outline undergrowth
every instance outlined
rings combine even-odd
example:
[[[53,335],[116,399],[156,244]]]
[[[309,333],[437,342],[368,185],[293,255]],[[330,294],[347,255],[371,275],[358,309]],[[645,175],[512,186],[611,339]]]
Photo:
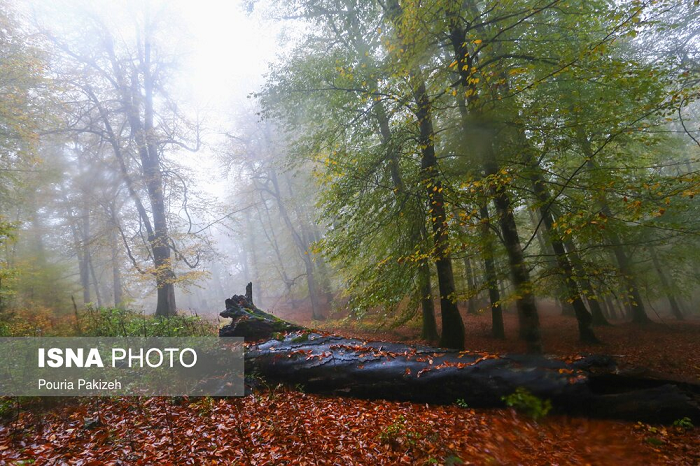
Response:
[[[552,408],[552,404],[550,400],[543,400],[534,395],[526,389],[522,387],[518,387],[515,392],[502,398],[506,405],[526,414],[536,420],[544,417],[549,413]]]
[[[179,315],[168,317],[148,315],[138,311],[115,308],[95,308],[89,305],[85,310],[71,314],[57,315],[53,310],[41,307],[18,310],[4,314],[0,320],[0,337],[56,336],[68,337],[191,337],[216,335],[216,323],[195,315]]]

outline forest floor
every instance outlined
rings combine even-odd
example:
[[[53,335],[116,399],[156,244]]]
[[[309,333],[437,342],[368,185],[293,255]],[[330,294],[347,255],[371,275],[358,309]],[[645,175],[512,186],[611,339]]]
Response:
[[[613,321],[611,326],[596,327],[595,332],[602,344],[584,344],[579,342],[576,318],[562,316],[556,311],[540,306],[541,334],[545,354],[566,357],[584,354],[606,354],[614,357],[620,369],[636,370],[649,373],[659,373],[689,382],[700,383],[700,317],[689,318],[683,321],[667,318],[663,320],[655,318],[653,324],[643,325]],[[276,313],[278,317],[311,327],[317,324],[320,328],[349,337],[361,339],[423,344],[430,343],[420,339],[420,328],[410,324],[397,328],[377,327],[370,318],[362,322],[345,319],[340,329],[335,321],[316,323],[309,321],[304,310],[288,310]],[[491,337],[491,317],[489,313],[469,314],[462,311],[465,328],[465,346],[471,351],[501,354],[526,352],[525,342],[517,338],[517,316],[513,313],[504,313],[506,340],[498,340]]]
[[[510,409],[482,410],[459,406],[440,406],[317,396],[279,387],[272,387],[260,393],[233,399],[112,398],[85,398],[78,400],[46,400],[11,414],[0,424],[0,464],[144,465],[149,464],[354,465],[437,464],[509,465],[700,465],[700,428],[688,426],[664,426],[639,423],[552,416],[536,420]],[[613,354],[623,368],[647,368],[680,380],[700,380],[700,320],[658,322],[644,327],[621,323],[596,330],[603,345],[578,344],[575,319],[545,314],[541,320],[545,353],[563,356],[597,353]],[[516,338],[517,318],[506,314],[506,341],[491,340],[489,315],[465,315],[468,349],[496,353],[520,352],[525,349]],[[417,342],[418,328],[378,329],[345,323],[338,334],[372,340]],[[303,308],[275,314],[308,325]],[[339,323],[326,322],[321,325],[326,329]]]

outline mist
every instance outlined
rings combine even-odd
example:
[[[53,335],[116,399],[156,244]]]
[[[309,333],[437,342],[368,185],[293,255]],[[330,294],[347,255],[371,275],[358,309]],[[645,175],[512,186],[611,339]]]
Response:
[[[699,0],[238,0],[0,0],[0,464],[697,464],[700,379],[700,13]],[[82,373],[83,355],[110,354],[109,347],[140,361],[141,373],[119,364]]]
[[[640,23],[579,74],[568,76],[565,48],[535,66],[526,57],[540,52],[527,37],[554,31],[522,29],[503,59],[484,39],[473,38],[454,53],[494,53],[488,69],[480,70],[416,32],[423,45],[403,45],[404,60],[390,43],[404,34],[370,6],[328,11],[314,1],[302,6],[263,2],[46,2],[34,1],[2,6],[9,25],[4,41],[25,64],[18,85],[20,121],[7,123],[1,208],[3,226],[3,310],[41,307],[50,315],[67,315],[84,308],[127,308],[163,316],[187,312],[216,319],[225,299],[252,282],[257,306],[303,322],[351,316],[385,325],[422,322],[424,335],[435,333],[435,313],[460,328],[459,313],[515,312],[594,316],[597,321],[696,314],[698,258],[696,202],[698,154],[697,105],[690,94],[643,76],[645,67],[680,84],[697,61],[696,39],[687,39],[679,50],[655,39],[662,31]],[[591,107],[592,100],[620,105],[647,116],[637,121]],[[684,13],[680,6],[657,15],[669,23]],[[695,38],[691,22],[673,30],[678,37]],[[600,85],[625,89],[612,98],[594,87]],[[499,105],[498,93],[515,91]]]

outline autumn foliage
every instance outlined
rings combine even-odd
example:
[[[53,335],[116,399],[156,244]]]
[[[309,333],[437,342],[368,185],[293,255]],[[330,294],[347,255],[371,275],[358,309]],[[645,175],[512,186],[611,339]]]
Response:
[[[553,417],[536,422],[526,415],[511,410],[481,411],[455,406],[437,406],[318,397],[291,390],[277,388],[237,399],[183,399],[153,398],[91,399],[75,404],[65,404],[46,413],[25,411],[0,428],[0,463],[21,464],[21,460],[36,460],[36,464],[129,465],[162,464],[339,465],[460,464],[696,464],[700,457],[692,447],[700,442],[700,430],[629,423]]]
[[[444,406],[322,397],[279,386],[268,386],[243,398],[89,398],[61,400],[56,404],[53,399],[6,399],[3,405],[4,419],[0,428],[0,464],[17,464],[34,459],[35,464],[125,465],[168,464],[314,465],[481,464],[581,464],[612,465],[641,464],[696,465],[700,460],[696,445],[700,444],[700,430],[685,419],[668,426],[564,417],[550,415],[536,420],[524,409],[476,410],[462,404]],[[614,355],[628,368],[646,366],[660,372],[664,367],[678,378],[696,379],[698,367],[695,357],[700,326],[695,323],[635,327],[619,326],[603,329],[606,345],[597,347],[572,343],[575,323],[553,318],[543,330],[549,351],[573,358],[596,348]],[[468,339],[481,350],[506,353],[519,344],[515,339],[499,342],[482,336],[479,317],[468,317]],[[375,338],[402,337],[400,333],[373,334]],[[511,315],[506,318],[507,329],[515,326]]]

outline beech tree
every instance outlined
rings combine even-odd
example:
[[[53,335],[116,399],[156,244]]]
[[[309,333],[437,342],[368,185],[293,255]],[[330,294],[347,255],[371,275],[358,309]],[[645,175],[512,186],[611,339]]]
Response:
[[[613,292],[629,306],[634,322],[647,321],[638,281],[644,275],[631,259],[630,237],[639,237],[660,206],[645,202],[635,225],[620,209],[622,197],[611,189],[612,167],[623,161],[630,168],[618,183],[648,191],[650,187],[678,181],[691,190],[692,177],[670,179],[645,169],[648,161],[632,160],[633,147],[655,147],[663,141],[648,130],[663,128],[674,109],[687,106],[691,95],[679,85],[683,76],[666,63],[641,59],[635,52],[634,37],[657,26],[656,18],[670,7],[666,2],[575,2],[534,0],[517,4],[496,2],[394,1],[326,3],[312,0],[287,5],[286,14],[304,18],[314,25],[314,33],[272,74],[262,100],[268,117],[280,118],[295,135],[292,158],[316,161],[326,221],[331,225],[322,243],[325,253],[343,263],[342,270],[372,298],[361,301],[364,306],[401,302],[419,275],[409,264],[436,263],[443,318],[443,345],[461,347],[459,325],[448,316],[456,315],[453,253],[481,255],[494,313],[494,334],[498,336],[500,301],[493,258],[504,252],[518,312],[521,336],[533,352],[541,350],[536,294],[550,294],[549,279],[531,266],[532,240],[537,236],[553,255],[553,265],[562,287],[557,297],[573,306],[582,341],[597,342],[593,325],[606,323],[601,303]],[[681,193],[668,197],[670,205],[681,207]],[[412,224],[431,234],[412,236]],[[489,239],[489,232],[496,233],[502,244],[498,247]],[[524,209],[537,210],[534,226]],[[469,263],[461,271],[469,283]]]
[[[124,231],[120,232],[132,265],[143,274],[152,276],[157,290],[156,315],[167,316],[176,314],[174,286],[180,280],[175,275],[176,263],[183,263],[194,269],[199,263],[199,252],[182,251],[176,243],[171,224],[173,217],[168,211],[168,195],[179,190],[183,197],[182,204],[187,211],[187,194],[186,181],[166,157],[166,152],[181,149],[196,151],[199,145],[199,129],[183,118],[167,92],[168,72],[173,67],[172,58],[163,48],[165,19],[162,5],[152,11],[150,2],[146,2],[142,9],[133,11],[132,28],[116,32],[117,25],[90,11],[78,13],[82,26],[78,34],[57,36],[49,28],[44,31],[54,44],[63,64],[63,78],[69,89],[66,94],[73,102],[67,114],[69,131],[96,135],[111,148],[121,180],[138,214],[137,231],[142,232],[144,251],[139,253],[140,246],[130,246]],[[140,264],[139,255],[152,262],[148,267]]]
[[[425,199],[428,188],[420,180],[426,176],[437,176],[436,170],[430,173],[428,166],[421,176],[420,154],[409,141],[420,134],[416,118],[397,114],[400,106],[391,100],[378,98],[376,86],[380,86],[381,65],[373,56],[381,50],[381,28],[386,26],[378,15],[381,11],[376,4],[346,3],[344,11],[329,7],[320,2],[309,2],[303,6],[309,16],[327,36],[311,39],[304,47],[325,47],[331,44],[333,53],[322,56],[299,54],[295,66],[299,74],[289,76],[286,70],[274,75],[274,82],[263,95],[264,106],[268,115],[281,115],[288,128],[301,127],[301,137],[293,138],[295,148],[290,155],[308,159],[327,168],[327,174],[316,168],[317,178],[326,191],[322,195],[322,215],[330,224],[320,245],[332,262],[341,268],[350,298],[349,307],[360,316],[368,307],[381,306],[386,314],[394,311],[408,293],[423,306],[424,335],[431,339],[436,337],[430,281],[431,248],[428,223],[424,222],[431,207]],[[399,95],[395,86],[401,83],[393,75],[381,86],[388,95]],[[453,299],[453,286],[441,296],[447,300]],[[460,333],[461,324],[450,326]],[[304,134],[310,120],[312,131]],[[310,90],[302,94],[296,92],[299,88]]]

